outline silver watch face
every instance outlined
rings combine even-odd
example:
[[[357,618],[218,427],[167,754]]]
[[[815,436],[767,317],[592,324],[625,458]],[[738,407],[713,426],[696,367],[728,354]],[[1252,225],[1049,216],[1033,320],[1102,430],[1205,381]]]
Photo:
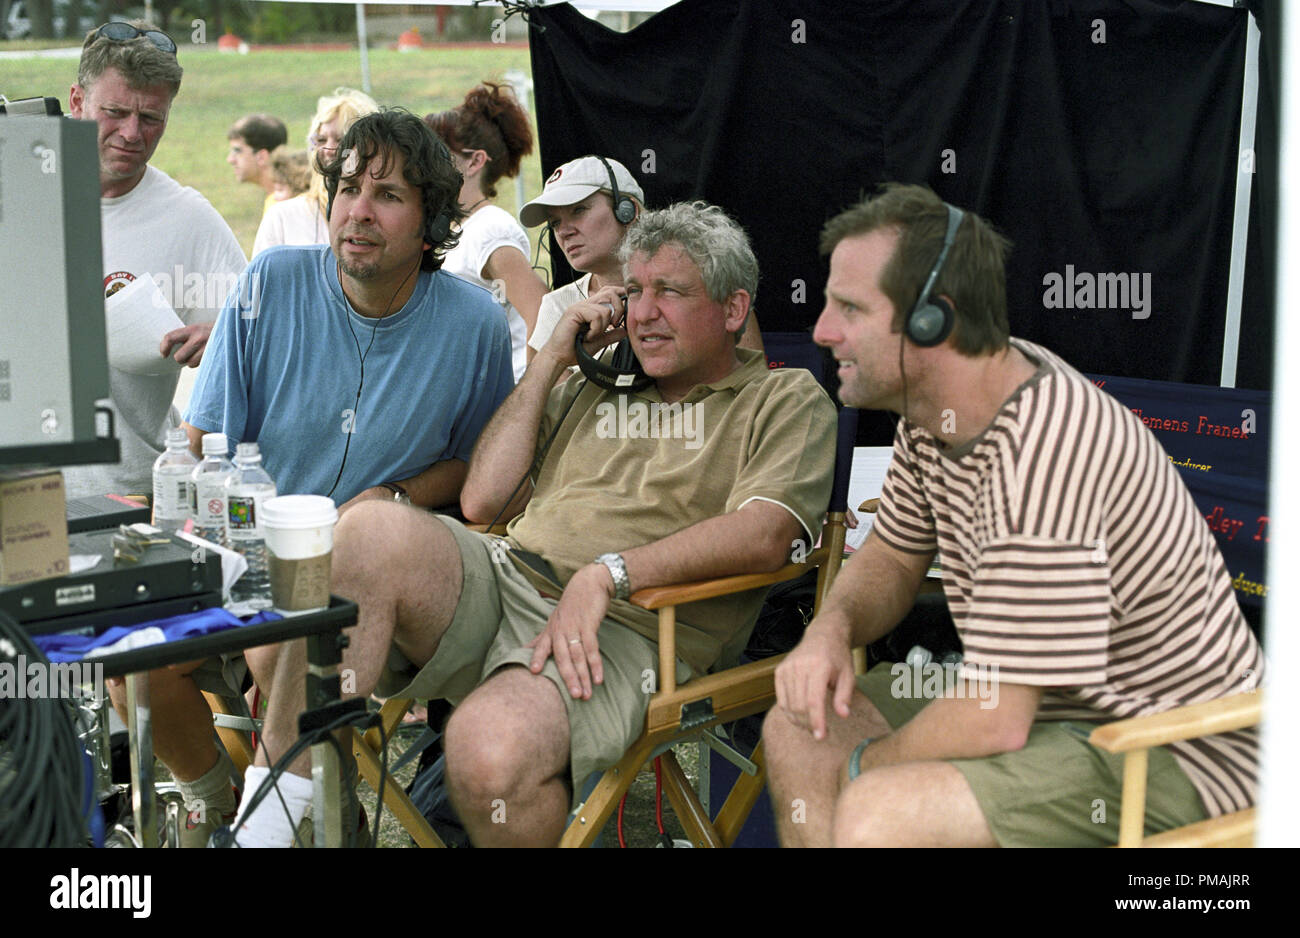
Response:
[[[625,563],[621,555],[614,553],[606,553],[597,557],[595,562],[601,563],[609,569],[615,588],[615,594],[617,599],[626,599],[630,594],[630,584]]]

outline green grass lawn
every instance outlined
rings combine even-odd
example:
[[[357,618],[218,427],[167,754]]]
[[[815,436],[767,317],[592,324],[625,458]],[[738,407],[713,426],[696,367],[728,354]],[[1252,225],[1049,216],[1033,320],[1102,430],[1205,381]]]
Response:
[[[362,87],[358,51],[256,51],[244,56],[180,47],[180,61],[186,72],[181,90],[173,103],[168,128],[151,163],[205,195],[228,222],[247,254],[251,251],[264,196],[259,187],[236,184],[226,161],[228,128],[244,113],[265,112],[279,116],[289,127],[290,145],[303,146],[317,98],[341,85]],[[496,48],[443,46],[406,55],[386,49],[370,50],[372,94],[381,105],[403,106],[420,115],[458,105],[471,86],[484,79],[500,80],[509,69],[530,73],[528,50],[520,45]],[[0,91],[11,98],[45,95],[57,96],[67,110],[69,88],[75,80],[76,58],[0,60]],[[530,198],[541,189],[540,165],[535,153],[524,161],[524,198]],[[508,211],[517,212],[513,181],[498,184],[498,204]]]

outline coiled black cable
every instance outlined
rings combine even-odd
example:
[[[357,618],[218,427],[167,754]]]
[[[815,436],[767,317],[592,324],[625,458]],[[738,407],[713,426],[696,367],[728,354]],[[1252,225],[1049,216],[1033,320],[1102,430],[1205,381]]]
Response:
[[[87,793],[86,755],[76,732],[77,712],[73,701],[52,696],[31,700],[16,695],[0,697],[0,849],[16,847],[83,847],[89,842],[89,814],[95,802]],[[0,611],[0,662],[12,666],[17,683],[27,679],[19,659],[48,668],[50,663],[13,618]]]

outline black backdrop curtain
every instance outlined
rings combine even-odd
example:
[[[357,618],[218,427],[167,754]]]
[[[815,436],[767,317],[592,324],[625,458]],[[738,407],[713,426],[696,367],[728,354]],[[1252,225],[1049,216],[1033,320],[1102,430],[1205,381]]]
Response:
[[[815,248],[823,221],[886,179],[927,183],[945,199],[989,218],[1014,242],[1007,275],[1012,333],[1045,344],[1085,372],[1198,383],[1218,383],[1227,289],[1247,22],[1246,10],[1167,0],[684,0],[626,34],[611,32],[564,4],[532,11],[531,50],[543,171],[593,151],[623,160],[643,184],[651,207],[693,197],[721,204],[749,230],[763,271],[756,308],[763,331],[807,331],[819,312],[827,267]],[[1271,305],[1256,276],[1243,327],[1239,385],[1266,388],[1271,378]],[[1081,291],[1103,275],[1123,274],[1134,295],[1088,296]],[[1253,270],[1266,262],[1258,225],[1251,226]],[[1052,292],[1050,276],[1072,276],[1077,286]]]

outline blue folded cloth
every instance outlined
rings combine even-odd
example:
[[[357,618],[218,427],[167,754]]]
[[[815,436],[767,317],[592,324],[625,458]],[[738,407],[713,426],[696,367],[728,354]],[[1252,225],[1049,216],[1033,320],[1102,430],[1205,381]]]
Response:
[[[116,626],[97,636],[58,634],[32,636],[32,640],[51,662],[79,661],[94,649],[112,645],[131,633],[146,628],[159,629],[167,642],[196,637],[245,625],[255,625],[279,620],[284,617],[278,613],[263,611],[243,620],[221,607],[215,607],[196,612],[127,626]]]

